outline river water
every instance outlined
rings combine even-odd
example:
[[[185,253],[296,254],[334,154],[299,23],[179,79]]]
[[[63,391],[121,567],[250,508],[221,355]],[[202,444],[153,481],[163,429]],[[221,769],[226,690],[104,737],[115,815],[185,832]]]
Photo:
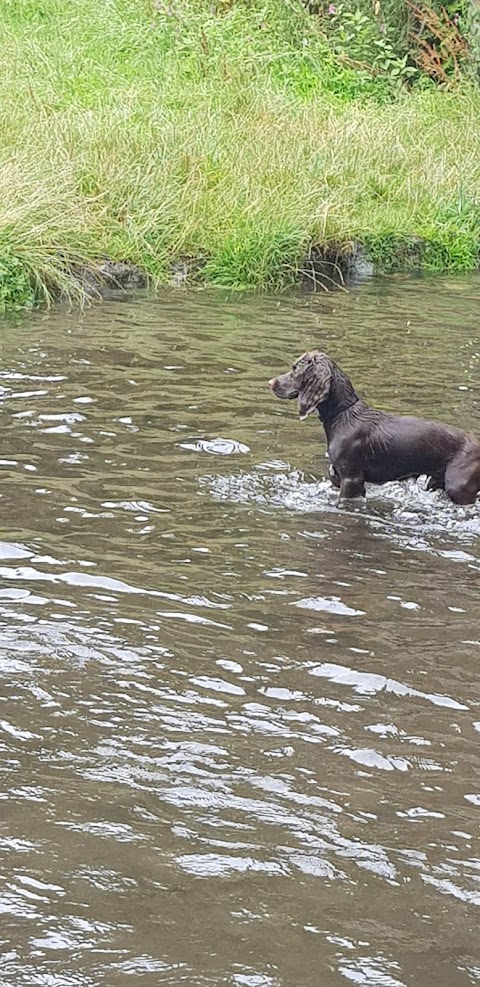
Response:
[[[347,294],[241,300],[171,292],[155,300],[103,303],[80,315],[59,310],[1,326],[0,768],[0,984],[63,987],[175,984],[244,987],[334,987],[348,983],[386,987],[455,987],[480,983],[480,751],[480,507],[460,509],[414,482],[369,489],[366,505],[339,508],[326,476],[325,444],[318,420],[298,423],[294,404],[275,400],[265,384],[307,347],[324,348],[347,370],[365,397],[380,407],[437,417],[480,432],[480,280],[408,281],[376,281]]]

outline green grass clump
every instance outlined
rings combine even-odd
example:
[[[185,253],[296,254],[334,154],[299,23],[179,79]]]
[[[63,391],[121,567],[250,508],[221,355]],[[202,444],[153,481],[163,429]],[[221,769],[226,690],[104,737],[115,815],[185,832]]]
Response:
[[[23,305],[61,291],[75,295],[80,289],[71,271],[104,257],[140,264],[156,282],[166,278],[171,262],[182,256],[209,258],[201,274],[205,281],[230,287],[276,288],[292,282],[311,243],[364,241],[380,266],[395,268],[412,263],[411,238],[424,238],[420,262],[433,269],[470,270],[477,266],[480,237],[478,190],[480,186],[480,93],[473,88],[451,93],[434,90],[403,92],[391,89],[389,79],[374,79],[335,58],[315,18],[307,15],[297,0],[54,0],[4,0],[0,6],[0,102],[0,306]]]

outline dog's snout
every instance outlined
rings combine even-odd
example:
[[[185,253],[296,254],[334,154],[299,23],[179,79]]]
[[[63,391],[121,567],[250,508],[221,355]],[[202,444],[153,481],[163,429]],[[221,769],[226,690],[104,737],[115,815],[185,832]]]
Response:
[[[274,388],[275,384],[276,384],[277,378],[273,377],[268,382],[268,386],[272,389]]]

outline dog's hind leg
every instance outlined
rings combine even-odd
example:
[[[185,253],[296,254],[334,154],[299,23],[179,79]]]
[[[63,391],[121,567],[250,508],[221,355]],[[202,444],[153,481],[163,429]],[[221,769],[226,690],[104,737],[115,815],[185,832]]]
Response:
[[[445,478],[445,490],[450,500],[459,505],[469,505],[475,503],[480,487],[480,459],[474,458],[467,452],[463,451],[453,458],[446,469]]]

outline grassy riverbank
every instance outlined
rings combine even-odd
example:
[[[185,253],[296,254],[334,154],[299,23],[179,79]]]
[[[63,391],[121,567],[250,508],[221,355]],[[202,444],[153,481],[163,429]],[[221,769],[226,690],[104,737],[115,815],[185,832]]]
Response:
[[[215,5],[207,0],[4,0],[0,7],[0,98],[2,107],[0,153],[0,303],[8,307],[63,289],[75,295],[79,287],[71,271],[105,256],[138,264],[156,280],[166,278],[172,261],[185,256],[208,260],[201,276],[210,283],[247,288],[277,287],[293,279],[311,243],[360,239],[387,268],[401,266],[405,241],[412,236],[425,239],[424,264],[433,269],[467,271],[477,267],[480,243],[480,93],[473,89],[448,93],[431,87],[393,95],[389,81],[370,78],[335,59],[315,21],[293,0],[223,0]]]

